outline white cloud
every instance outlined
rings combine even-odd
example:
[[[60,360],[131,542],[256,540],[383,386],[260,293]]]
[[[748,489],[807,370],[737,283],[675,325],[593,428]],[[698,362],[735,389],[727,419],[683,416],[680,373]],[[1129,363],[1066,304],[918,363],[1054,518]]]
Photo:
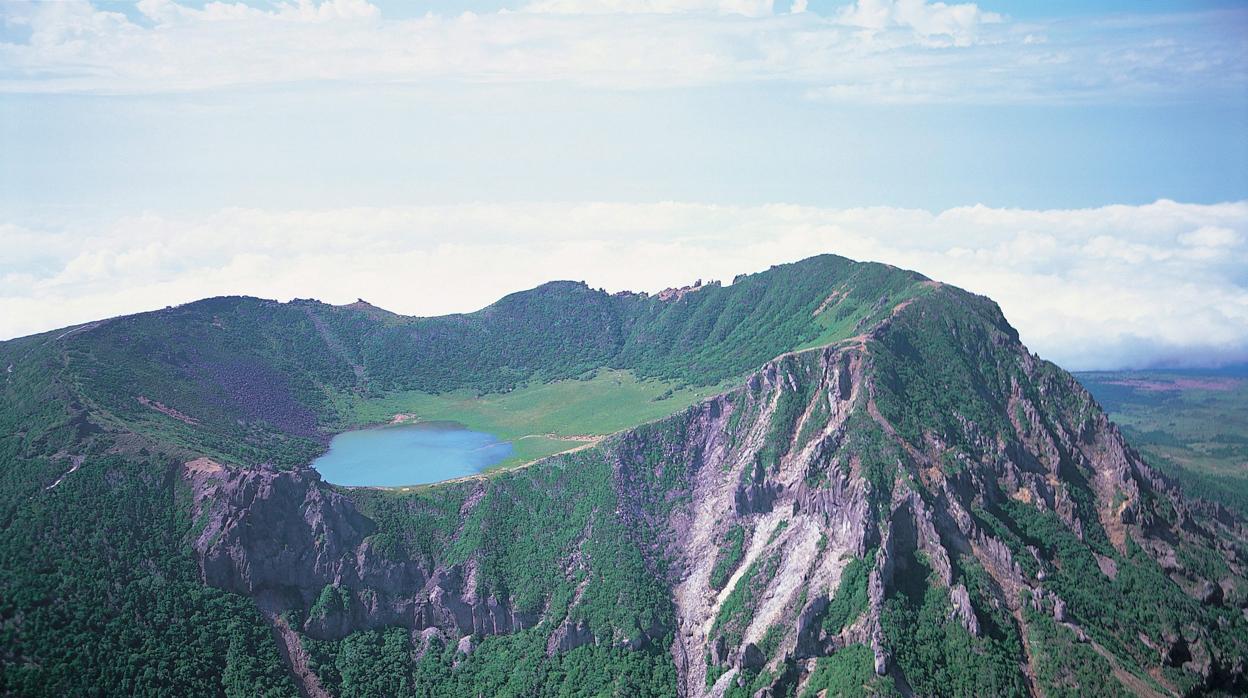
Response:
[[[654,291],[700,278],[730,280],[734,275],[826,252],[910,268],[996,299],[1032,349],[1070,368],[1248,359],[1248,202],[1196,206],[1163,200],[1149,205],[1070,210],[1034,210],[963,207],[937,212],[895,208],[829,209],[778,204],[746,207],[675,203],[490,204],[293,211],[229,209],[195,220],[144,214],[89,227],[0,225],[0,248],[15,252],[0,261],[0,336],[13,336],[214,295],[241,293],[275,298],[314,297],[339,304],[361,297],[401,313],[426,315],[477,309],[510,292],[558,278],[582,279],[597,287]]]
[[[1191,232],[1180,235],[1178,239],[1184,244],[1195,247],[1234,247],[1242,240],[1237,232],[1228,228],[1211,226],[1205,226]]]
[[[263,9],[234,2],[211,2],[197,8],[167,0],[144,0],[137,7],[143,21],[78,0],[30,5],[0,3],[0,23],[26,30],[29,40],[0,44],[0,92],[154,93],[321,81],[434,84],[440,81],[544,83],[554,80],[584,86],[628,89],[773,81],[793,83],[816,98],[860,102],[1079,100],[1109,102],[1125,99],[1172,100],[1195,95],[1242,99],[1248,76],[1240,32],[1248,21],[1248,11],[1143,16],[1127,24],[1076,19],[1040,25],[1011,22],[972,3],[924,2],[920,0],[862,0],[826,17],[806,10],[801,0],[777,9],[772,0],[535,0],[518,11],[392,19],[364,0],[282,3]]]
[[[524,6],[524,11],[563,14],[647,14],[714,13],[735,14],[751,17],[762,17],[772,14],[774,0],[537,0]]]
[[[975,3],[963,3],[951,5],[941,2],[926,2],[922,0],[858,0],[853,4],[842,8],[838,17],[846,24],[878,31],[898,27],[908,28],[924,37],[947,36],[958,46],[968,46],[975,40],[981,25],[1002,22],[1000,14],[982,11]]]

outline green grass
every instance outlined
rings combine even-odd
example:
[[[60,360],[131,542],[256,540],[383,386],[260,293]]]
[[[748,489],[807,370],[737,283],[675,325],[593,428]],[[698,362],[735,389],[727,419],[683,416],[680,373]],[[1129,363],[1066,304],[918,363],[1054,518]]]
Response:
[[[868,607],[868,585],[870,569],[874,562],[874,551],[870,551],[865,559],[853,558],[843,570],[837,590],[826,609],[822,624],[823,628],[830,634],[838,634],[848,625],[856,621]]]
[[[587,378],[568,378],[544,382],[540,376],[507,390],[492,392],[469,388],[437,393],[415,390],[393,391],[379,397],[363,397],[352,391],[331,389],[329,397],[345,428],[388,422],[397,414],[412,415],[421,421],[450,421],[512,441],[516,452],[494,468],[513,467],[590,443],[577,437],[604,436],[667,416],[737,385],[743,377],[737,374],[706,386],[702,380],[646,378],[638,377],[657,374],[648,351],[673,352],[685,361],[709,365],[723,363],[722,357],[695,360],[671,346],[649,347],[650,338],[616,358],[628,365],[637,365],[633,370],[599,368]],[[930,293],[932,288],[909,274],[897,274],[886,267],[861,267],[854,273],[865,276],[854,284],[843,282],[837,292],[843,295],[820,312],[813,312],[830,284],[782,294],[784,302],[792,303],[797,296],[807,300],[798,312],[786,312],[782,317],[809,325],[808,329],[789,328],[780,334],[798,339],[788,346],[800,351],[841,341],[859,332],[862,326],[880,323],[900,302]],[[729,292],[717,286],[690,297],[699,309],[704,302],[717,312],[732,313],[709,299]],[[663,323],[673,320],[667,315],[697,314],[695,307],[663,306]],[[742,306],[752,311],[781,301],[759,298]],[[731,342],[734,360],[745,364],[741,342]],[[683,376],[682,371],[657,371],[658,375]],[[801,343],[801,334],[814,339]],[[835,266],[833,258],[822,262]],[[738,323],[719,323],[728,327]]]
[[[815,322],[820,329],[818,335],[812,339],[799,345],[795,350],[798,351],[835,344],[855,336],[865,327],[873,326],[893,312],[894,308],[901,303],[931,293],[933,286],[900,279],[885,286],[882,292],[889,298],[882,308],[876,308],[867,304],[857,304],[844,299],[840,302],[834,301],[815,316]]]
[[[652,379],[640,381],[631,371],[602,369],[586,380],[563,380],[546,383],[531,383],[506,393],[479,394],[463,390],[437,395],[415,391],[396,392],[380,398],[366,399],[343,393],[335,396],[337,407],[347,426],[357,426],[388,422],[397,414],[413,415],[421,421],[450,421],[512,441],[515,450],[513,455],[495,467],[508,467],[529,462],[592,442],[577,436],[594,437],[613,433],[670,415],[730,387],[732,381],[709,387],[679,387],[670,382]]]
[[[744,555],[745,535],[745,528],[738,524],[729,529],[725,536],[724,544],[719,548],[709,581],[710,587],[716,591],[723,589],[732,574],[736,569]]]
[[[519,438],[513,441],[513,452],[509,457],[488,468],[487,471],[509,468],[539,460],[543,458],[570,450],[594,442],[590,440],[564,439],[558,439],[537,435],[533,435]]]

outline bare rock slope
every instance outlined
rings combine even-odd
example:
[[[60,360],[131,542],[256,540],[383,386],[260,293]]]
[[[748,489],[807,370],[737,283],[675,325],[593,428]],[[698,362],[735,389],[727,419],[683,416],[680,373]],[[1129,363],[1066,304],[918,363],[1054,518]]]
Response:
[[[850,675],[860,693],[1055,695],[1089,687],[1091,670],[1108,690],[1168,695],[1245,689],[1245,524],[1224,510],[1186,501],[1174,484],[1144,463],[1073,377],[1029,353],[992,302],[949,287],[935,287],[852,340],[774,358],[735,389],[658,422],[610,437],[594,448],[479,481],[436,487],[411,498],[335,490],[308,470],[189,469],[197,528],[193,544],[207,583],[252,596],[273,612],[296,611],[306,637],[334,639],[362,629],[406,626],[418,655],[435,636],[468,652],[485,637],[524,631],[545,633],[548,654],[568,652],[591,643],[669,652],[682,696],[789,695],[819,691]],[[551,507],[558,522],[538,531],[522,527]],[[396,506],[410,524],[394,525]]]

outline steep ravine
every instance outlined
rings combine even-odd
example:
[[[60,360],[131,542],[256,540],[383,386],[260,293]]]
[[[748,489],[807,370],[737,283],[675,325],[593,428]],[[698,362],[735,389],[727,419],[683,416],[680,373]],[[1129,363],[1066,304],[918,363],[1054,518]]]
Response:
[[[1243,523],[1226,512],[1190,507],[1175,486],[1146,465],[1071,376],[1029,354],[990,302],[953,289],[942,289],[900,309],[868,334],[833,346],[785,355],[766,364],[742,386],[653,424],[616,435],[575,456],[557,456],[531,466],[535,475],[515,473],[445,488],[458,502],[458,521],[441,556],[401,555],[382,549],[378,523],[362,513],[353,497],[323,483],[312,470],[188,468],[198,532],[193,542],[206,583],[260,599],[264,608],[299,611],[305,636],[332,639],[366,628],[408,627],[417,655],[435,634],[471,653],[478,638],[536,628],[548,633],[548,653],[565,652],[587,643],[613,642],[628,647],[667,642],[683,696],[721,696],[735,689],[768,696],[804,691],[823,660],[854,645],[869,648],[874,672],[904,694],[916,677],[905,674],[915,655],[897,640],[909,608],[946,607],[948,635],[975,653],[1013,652],[1001,672],[1004,689],[1040,694],[1068,673],[1049,646],[1037,657],[1036,641],[1069,636],[1114,656],[1121,686],[1173,695],[1200,686],[1244,686],[1243,647],[1193,618],[1123,640],[1101,619],[1086,617],[1087,601],[1062,598],[1075,558],[1095,555],[1098,589],[1113,582],[1118,568],[1153,569],[1225,624],[1244,621],[1217,609],[1244,608]],[[602,462],[615,511],[594,510],[547,574],[563,576],[576,587],[566,607],[518,602],[490,582],[487,554],[469,544],[467,527],[489,525],[476,509],[516,490],[560,486],[540,473]],[[639,628],[604,628],[576,609],[603,579],[594,572],[591,546],[608,528],[620,534],[667,591],[670,607]],[[915,338],[934,331],[967,364],[933,365]],[[1059,520],[1064,547],[1046,548],[1033,531]],[[348,589],[339,608],[310,614],[328,589]],[[941,408],[942,393],[967,391],[965,412]],[[1220,578],[1190,561],[1211,554],[1224,561]],[[1104,645],[1120,641],[1153,648],[1121,656]],[[929,393],[940,423],[916,406]],[[560,501],[577,502],[579,493],[560,492]],[[1191,676],[1190,685],[1176,686],[1174,676]]]

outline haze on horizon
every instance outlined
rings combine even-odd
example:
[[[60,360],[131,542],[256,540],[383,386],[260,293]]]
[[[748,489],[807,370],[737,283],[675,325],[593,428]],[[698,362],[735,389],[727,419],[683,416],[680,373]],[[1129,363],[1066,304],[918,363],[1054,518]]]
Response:
[[[215,2],[134,1],[0,4],[0,339],[226,293],[345,302],[359,298],[416,316],[473,310],[511,292],[554,279],[582,279],[596,287],[653,291],[701,279],[722,279],[825,252],[909,268],[997,299],[1030,348],[1070,369],[1248,362],[1248,10],[1233,2],[1074,3],[764,0],[519,0],[508,2]]]

